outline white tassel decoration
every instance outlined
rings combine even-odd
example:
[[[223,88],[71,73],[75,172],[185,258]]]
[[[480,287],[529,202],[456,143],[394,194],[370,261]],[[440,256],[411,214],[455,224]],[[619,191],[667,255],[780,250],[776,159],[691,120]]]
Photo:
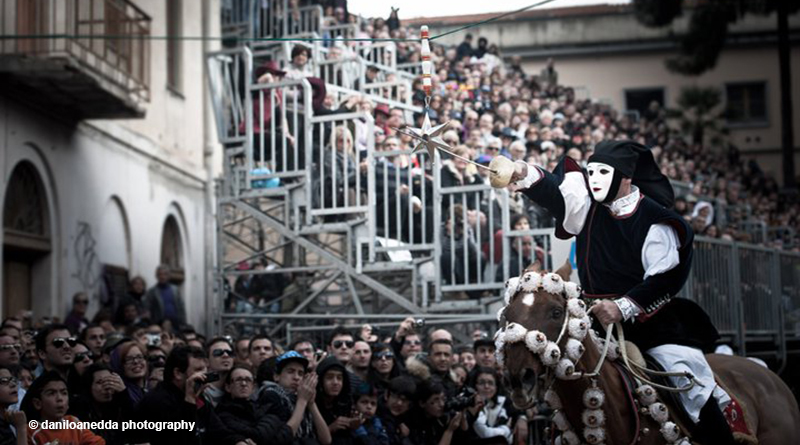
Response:
[[[605,397],[604,393],[601,389],[597,388],[589,388],[584,392],[583,397],[583,402],[585,407],[589,409],[599,409],[603,405]]]
[[[527,292],[534,292],[538,290],[542,283],[542,277],[540,273],[536,272],[526,272],[521,278],[519,284],[520,290]]]
[[[539,354],[546,348],[547,344],[547,339],[545,335],[539,331],[534,330],[527,333],[525,339],[526,345],[529,350],[535,354]]]
[[[519,277],[514,277],[508,279],[505,284],[504,293],[504,300],[506,305],[510,304],[511,300],[516,293],[518,288],[519,282]]]
[[[596,445],[600,444],[605,441],[606,436],[604,428],[585,428],[583,432],[584,437],[589,445]]]
[[[650,415],[654,420],[660,424],[662,424],[669,420],[669,413],[667,407],[663,403],[657,402],[648,406],[648,408]]]
[[[564,282],[564,290],[568,299],[576,299],[580,297],[580,287],[577,283],[571,282]]]
[[[595,409],[593,410],[585,410],[582,415],[582,420],[584,424],[589,427],[602,427],[605,423],[605,416],[603,410],[599,409]]]
[[[496,362],[500,367],[504,366],[504,359],[505,359],[504,355],[504,351],[501,349],[496,349],[495,352],[495,356]]]
[[[506,306],[502,307],[497,311],[497,321],[500,322],[504,316]]]
[[[553,389],[549,389],[545,392],[544,399],[545,403],[547,403],[551,409],[556,410],[563,408],[561,400],[557,393]]]
[[[559,347],[553,342],[548,342],[547,346],[546,346],[544,351],[540,354],[540,358],[544,365],[551,367],[556,365],[559,361],[561,357],[561,352]]]
[[[517,323],[510,323],[506,328],[504,336],[505,343],[514,343],[524,340],[527,333],[527,329],[521,325]]]
[[[570,337],[580,341],[584,339],[588,332],[589,328],[589,324],[582,319],[575,318],[568,321],[568,332]]]
[[[582,300],[576,299],[568,299],[567,302],[567,309],[570,315],[575,318],[581,318],[581,319],[587,315],[586,310],[586,304]]]
[[[542,286],[543,290],[549,293],[554,294],[561,294],[564,290],[564,283],[562,279],[559,275],[552,273],[548,273],[542,277]]]
[[[556,377],[562,380],[570,380],[579,377],[579,375],[575,373],[575,366],[573,362],[566,358],[562,358],[558,363],[556,367]]]
[[[583,354],[585,350],[583,345],[580,341],[571,338],[567,341],[566,348],[566,354],[569,359],[577,363]]]
[[[670,421],[663,423],[660,431],[665,439],[669,442],[673,442],[677,441],[680,435],[680,430],[676,424]]]
[[[645,384],[639,386],[636,390],[637,395],[642,405],[647,406],[651,405],[657,401],[657,395],[655,389],[649,385]]]

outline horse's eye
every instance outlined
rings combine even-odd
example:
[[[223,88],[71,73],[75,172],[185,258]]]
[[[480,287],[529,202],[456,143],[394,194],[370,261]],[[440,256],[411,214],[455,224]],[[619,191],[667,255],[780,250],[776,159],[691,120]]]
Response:
[[[555,310],[554,308],[551,314],[551,318],[555,320],[562,318],[563,314],[563,310],[559,308],[556,308]]]

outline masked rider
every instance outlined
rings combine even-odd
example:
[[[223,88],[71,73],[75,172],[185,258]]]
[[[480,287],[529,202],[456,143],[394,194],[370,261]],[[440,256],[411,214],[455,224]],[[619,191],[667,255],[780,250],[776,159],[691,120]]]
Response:
[[[626,338],[655,359],[668,371],[691,373],[699,383],[679,396],[696,427],[693,436],[711,443],[733,443],[733,437],[722,411],[731,399],[716,383],[703,351],[711,351],[719,336],[705,312],[690,300],[675,298],[690,274],[693,234],[689,225],[671,209],[674,197],[670,182],[660,171],[649,149],[633,141],[604,141],[597,145],[584,172],[576,162],[566,156],[552,174],[538,167],[517,160],[512,180],[518,190],[550,211],[556,218],[556,236],[562,239],[576,238],[576,261],[585,299],[599,299],[592,310],[598,321],[604,325],[621,321]],[[675,377],[672,383],[682,386],[689,382],[685,377]]]

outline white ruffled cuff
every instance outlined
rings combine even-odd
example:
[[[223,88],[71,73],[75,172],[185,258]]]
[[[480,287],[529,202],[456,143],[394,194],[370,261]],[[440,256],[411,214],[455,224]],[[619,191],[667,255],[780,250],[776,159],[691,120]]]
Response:
[[[539,168],[533,165],[525,163],[524,161],[519,160],[514,163],[524,163],[527,167],[527,173],[526,177],[522,179],[517,181],[516,183],[521,189],[525,189],[529,188],[540,180],[544,175],[539,169]]]

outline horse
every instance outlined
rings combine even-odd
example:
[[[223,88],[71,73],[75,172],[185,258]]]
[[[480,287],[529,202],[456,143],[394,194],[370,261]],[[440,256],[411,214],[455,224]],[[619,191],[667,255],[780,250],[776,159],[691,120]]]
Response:
[[[504,380],[513,403],[519,409],[529,409],[542,398],[556,410],[552,421],[562,433],[558,439],[563,444],[583,443],[648,444],[690,444],[689,431],[681,421],[668,416],[673,408],[669,402],[657,402],[654,389],[647,384],[637,388],[638,401],[634,400],[632,385],[622,378],[623,370],[611,360],[607,348],[613,348],[611,341],[605,342],[589,331],[591,326],[585,304],[577,297],[581,289],[574,283],[570,283],[571,266],[567,263],[554,273],[544,274],[527,269],[521,278],[506,283],[506,304],[497,315],[502,327],[495,336],[497,360],[505,367]],[[766,445],[796,443],[800,440],[800,409],[789,388],[775,373],[745,358],[711,354],[705,355],[714,372],[738,402],[744,413],[751,436],[737,436],[737,441]],[[554,371],[560,379],[553,379],[550,388],[544,387]]]

